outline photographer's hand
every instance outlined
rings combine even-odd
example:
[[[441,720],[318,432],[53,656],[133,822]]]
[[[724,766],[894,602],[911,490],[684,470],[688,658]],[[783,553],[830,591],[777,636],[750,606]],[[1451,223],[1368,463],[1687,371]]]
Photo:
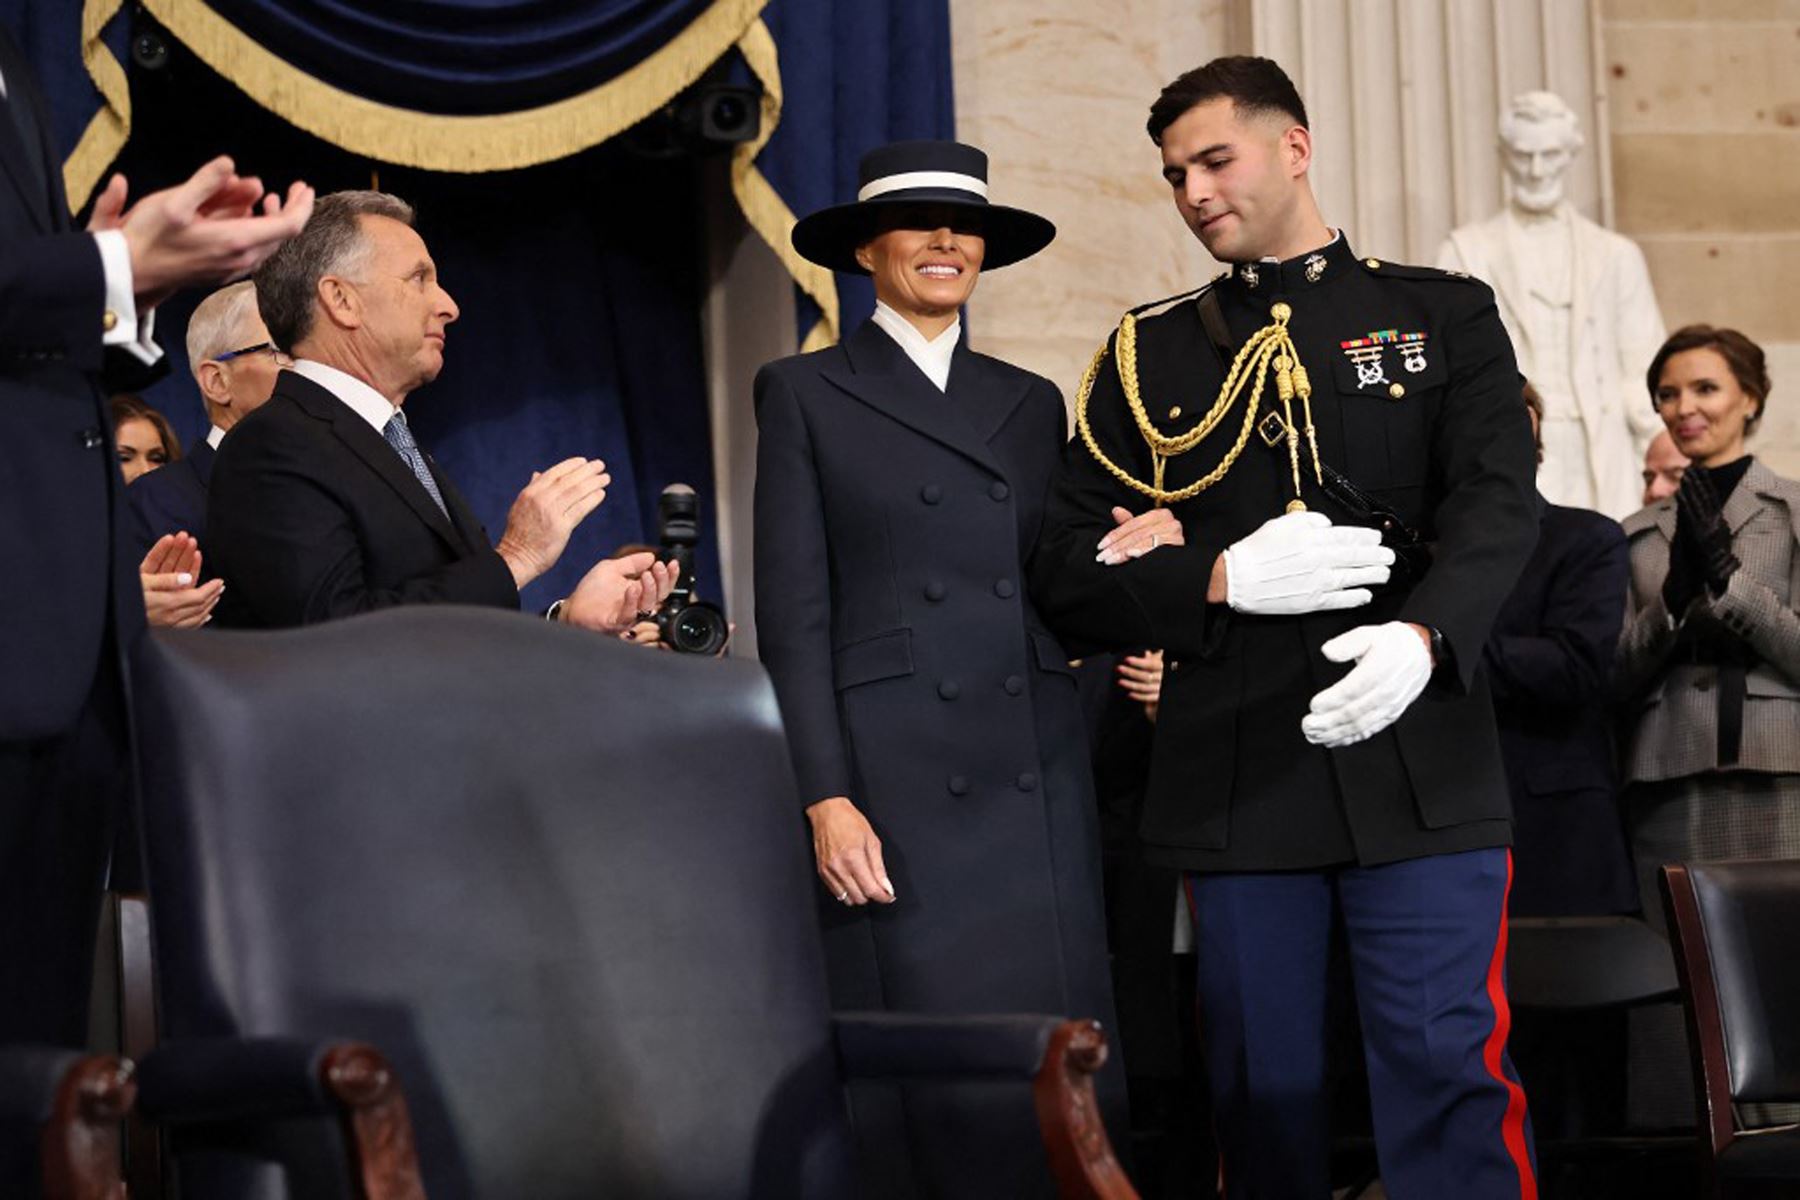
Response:
[[[818,801],[805,810],[812,828],[818,874],[835,899],[849,906],[858,906],[871,902],[891,905],[897,897],[886,872],[881,853],[881,843],[866,818],[847,797],[837,796]]]
[[[602,503],[611,480],[603,461],[574,457],[534,474],[510,508],[505,529],[495,548],[512,573],[517,587],[522,588],[555,565],[576,526]]]
[[[670,593],[679,574],[679,566],[673,562],[657,562],[653,553],[646,551],[620,558],[601,560],[581,579],[559,613],[562,620],[600,632],[617,635],[629,629],[660,606]]]

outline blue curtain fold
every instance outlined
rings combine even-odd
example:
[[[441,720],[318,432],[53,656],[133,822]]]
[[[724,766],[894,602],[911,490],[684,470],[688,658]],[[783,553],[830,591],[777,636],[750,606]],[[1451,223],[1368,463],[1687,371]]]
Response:
[[[955,137],[949,0],[772,0],[763,15],[778,48],[785,107],[779,127],[758,158],[758,166],[797,218],[832,204],[854,200],[857,189],[857,164],[863,152],[893,140]],[[836,277],[845,333],[873,312],[874,292],[867,277],[840,274]],[[797,303],[801,338],[818,320],[818,307],[802,295]]]
[[[291,65],[350,93],[405,109],[453,115],[495,114],[544,105],[601,85],[643,61],[677,35],[711,4],[709,0],[411,0],[404,4],[370,4],[355,0],[208,0],[213,10]]]

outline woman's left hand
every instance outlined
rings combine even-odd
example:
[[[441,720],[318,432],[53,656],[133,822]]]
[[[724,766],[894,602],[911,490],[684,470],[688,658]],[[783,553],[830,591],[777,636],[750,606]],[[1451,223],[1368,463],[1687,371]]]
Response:
[[[1135,516],[1123,507],[1114,507],[1111,514],[1118,526],[1102,538],[1097,547],[1096,560],[1108,566],[1118,565],[1139,557],[1161,546],[1185,545],[1184,531],[1180,521],[1166,508],[1155,508]]]
[[[1155,720],[1160,698],[1160,690],[1164,671],[1163,650],[1148,650],[1140,654],[1125,656],[1117,666],[1118,684],[1131,699],[1144,705],[1149,719]]]

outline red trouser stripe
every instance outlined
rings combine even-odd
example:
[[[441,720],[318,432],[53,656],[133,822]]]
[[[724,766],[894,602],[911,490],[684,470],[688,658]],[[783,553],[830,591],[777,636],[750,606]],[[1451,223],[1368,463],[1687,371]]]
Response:
[[[1510,1028],[1510,1010],[1504,986],[1504,973],[1508,936],[1507,910],[1513,876],[1513,859],[1508,849],[1506,886],[1501,908],[1497,939],[1487,975],[1487,994],[1495,1014],[1494,1025],[1484,1045],[1483,1060],[1489,1075],[1505,1088],[1508,1098],[1502,1125],[1503,1142],[1519,1174],[1521,1200],[1537,1200],[1538,1191],[1525,1140],[1526,1098],[1520,1085],[1508,1077],[1501,1065]]]

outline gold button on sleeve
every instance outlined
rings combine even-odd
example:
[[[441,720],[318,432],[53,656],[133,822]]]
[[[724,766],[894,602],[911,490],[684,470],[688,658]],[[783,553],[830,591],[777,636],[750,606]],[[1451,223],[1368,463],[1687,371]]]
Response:
[[[103,314],[102,323],[104,331],[110,333],[117,327],[119,318],[114,310],[106,310]]]

